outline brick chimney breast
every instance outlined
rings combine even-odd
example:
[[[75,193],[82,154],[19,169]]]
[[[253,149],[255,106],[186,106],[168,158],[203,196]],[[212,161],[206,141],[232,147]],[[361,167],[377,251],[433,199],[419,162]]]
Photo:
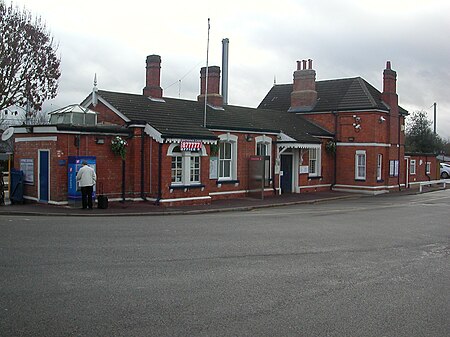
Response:
[[[161,56],[157,55],[149,55],[146,59],[146,85],[143,89],[143,95],[154,98],[162,98],[162,89],[160,85]]]
[[[201,78],[200,87],[200,94],[197,98],[199,102],[204,102],[206,96],[207,103],[213,106],[218,107],[223,107],[223,97],[220,93],[220,67],[216,66],[209,66],[208,69],[208,81],[206,81],[206,67],[202,67],[200,73],[200,80]],[[207,83],[207,92],[205,97],[206,85]]]
[[[312,66],[312,60],[307,60],[297,61],[297,69],[293,75],[293,90],[291,94],[291,106],[289,110],[291,112],[296,112],[309,111],[313,109],[317,101],[316,80],[316,73]]]

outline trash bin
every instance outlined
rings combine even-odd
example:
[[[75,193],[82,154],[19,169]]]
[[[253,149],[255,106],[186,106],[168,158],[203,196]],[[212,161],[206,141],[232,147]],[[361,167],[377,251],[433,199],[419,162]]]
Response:
[[[17,203],[23,203],[23,195],[24,179],[24,175],[23,171],[18,170],[14,169],[11,169],[10,176],[10,199],[12,204]]]

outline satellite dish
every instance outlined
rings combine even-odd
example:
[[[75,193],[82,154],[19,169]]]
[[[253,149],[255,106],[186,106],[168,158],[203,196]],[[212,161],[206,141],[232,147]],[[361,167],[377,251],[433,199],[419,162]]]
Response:
[[[14,128],[12,127],[10,127],[6,129],[3,133],[1,137],[1,140],[4,141],[9,140],[7,139],[11,138],[14,133]]]

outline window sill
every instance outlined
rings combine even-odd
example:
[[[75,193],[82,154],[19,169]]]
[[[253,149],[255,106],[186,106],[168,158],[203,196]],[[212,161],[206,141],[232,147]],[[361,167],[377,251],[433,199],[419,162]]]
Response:
[[[171,191],[174,190],[181,190],[198,189],[202,189],[206,186],[202,184],[193,184],[191,185],[170,185],[169,188]]]
[[[361,182],[365,182],[366,180],[367,179],[359,178],[361,179],[355,178],[355,181]]]
[[[324,177],[322,176],[308,176],[308,179],[321,179]]]
[[[240,181],[238,180],[217,180],[216,183],[217,185],[222,184],[239,184]]]

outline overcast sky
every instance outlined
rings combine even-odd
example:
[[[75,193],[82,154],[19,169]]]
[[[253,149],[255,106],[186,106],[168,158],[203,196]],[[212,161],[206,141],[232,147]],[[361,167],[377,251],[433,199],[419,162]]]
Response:
[[[94,74],[97,74],[99,89],[135,93],[141,93],[145,83],[145,60],[147,55],[158,54],[162,58],[161,81],[165,96],[195,100],[199,92],[199,70],[206,63],[207,19],[211,18],[209,64],[221,66],[222,38],[229,38],[229,104],[256,107],[264,97],[275,81],[279,84],[291,83],[297,60],[312,59],[319,80],[360,76],[382,91],[382,73],[387,60],[391,61],[393,69],[397,71],[397,87],[400,105],[411,112],[423,109],[433,121],[433,103],[437,102],[437,131],[443,138],[450,138],[450,0],[335,0],[251,0],[194,1],[178,0],[166,1],[146,0],[110,1],[98,0],[17,0],[12,2],[44,18],[51,33],[58,42],[62,64],[58,98],[46,103],[45,110],[53,110],[66,105],[81,102],[92,90]]]

